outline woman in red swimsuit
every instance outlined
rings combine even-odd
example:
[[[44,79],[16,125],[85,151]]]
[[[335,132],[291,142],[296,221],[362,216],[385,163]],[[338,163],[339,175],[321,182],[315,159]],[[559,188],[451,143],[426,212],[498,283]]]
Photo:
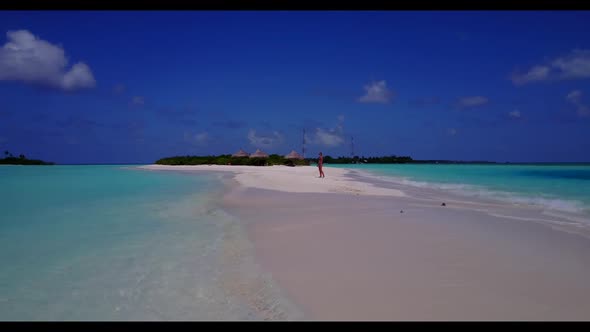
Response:
[[[323,170],[323,157],[322,152],[319,152],[318,165],[320,176],[318,177],[323,178],[325,177]]]

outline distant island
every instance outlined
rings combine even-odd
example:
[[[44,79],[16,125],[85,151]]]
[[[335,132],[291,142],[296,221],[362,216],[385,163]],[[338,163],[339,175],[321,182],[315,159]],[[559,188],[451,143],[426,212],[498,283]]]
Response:
[[[176,156],[159,159],[154,163],[162,165],[243,165],[260,166],[283,165],[295,166],[298,165],[309,165],[317,162],[317,158],[289,159],[277,154],[272,154],[267,156],[255,158],[250,158],[246,155],[242,156],[238,156],[227,154],[222,155],[200,156]],[[461,161],[439,160],[415,160],[408,156],[396,156],[366,157],[362,156],[348,157],[341,156],[336,158],[326,155],[324,158],[324,164],[495,164],[495,162],[481,161]]]
[[[17,157],[13,156],[9,151],[4,151],[5,157],[6,158],[0,159],[0,165],[54,165],[54,163],[52,162],[46,162],[41,160],[31,159],[27,159],[24,154],[21,154]]]
[[[264,154],[259,157],[253,158],[248,156],[247,154],[238,156],[234,155],[225,154],[216,156],[176,156],[159,159],[154,163],[162,165],[242,165],[261,166],[284,165],[294,166],[301,165],[308,165],[317,162],[317,158],[288,159],[284,156],[276,154],[266,155]],[[324,157],[324,164],[342,164],[365,163],[405,163],[414,161],[409,157],[398,157],[394,156],[386,157],[371,157],[367,158],[356,157],[352,158],[342,157],[334,158],[326,154]]]

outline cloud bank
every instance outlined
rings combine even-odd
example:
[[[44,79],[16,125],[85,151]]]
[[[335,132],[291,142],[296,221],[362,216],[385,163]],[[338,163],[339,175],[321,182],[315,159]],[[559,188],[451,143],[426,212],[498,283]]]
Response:
[[[203,145],[204,145],[208,143],[210,139],[208,132],[203,132],[195,134],[192,134],[188,132],[184,132],[184,140],[192,144]]]
[[[590,78],[590,50],[574,50],[567,54],[553,59],[543,64],[533,66],[527,72],[516,72],[512,74],[510,78],[514,85],[521,86],[529,83],[558,80],[566,80]]]
[[[358,101],[362,103],[388,103],[393,99],[394,93],[388,89],[385,79],[377,82],[373,82],[365,86],[366,94],[360,97]]]
[[[335,147],[340,145],[344,143],[345,139],[343,127],[344,117],[342,114],[337,117],[337,123],[335,128],[325,128],[317,127],[312,135],[306,134],[305,138],[306,142],[313,144],[329,147]]]
[[[521,116],[521,112],[517,110],[516,110],[509,112],[509,116],[512,118],[520,118]]]
[[[458,99],[457,104],[459,108],[472,108],[481,106],[485,105],[489,103],[489,99],[487,97],[481,96],[470,96],[466,97],[463,97]]]
[[[590,116],[590,107],[582,102],[582,98],[583,94],[582,91],[578,90],[572,90],[566,97],[566,101],[572,104],[576,107],[576,111],[578,115],[583,117]]]
[[[78,62],[68,68],[69,61],[62,47],[41,39],[26,30],[8,31],[6,35],[8,40],[0,50],[0,81],[16,81],[50,87],[65,91],[72,91],[96,87],[96,81],[89,66],[82,62]]]
[[[247,137],[251,145],[258,148],[268,148],[276,146],[283,142],[283,137],[278,131],[274,131],[270,133],[266,134],[262,134],[258,133],[255,129],[250,129],[247,135]]]

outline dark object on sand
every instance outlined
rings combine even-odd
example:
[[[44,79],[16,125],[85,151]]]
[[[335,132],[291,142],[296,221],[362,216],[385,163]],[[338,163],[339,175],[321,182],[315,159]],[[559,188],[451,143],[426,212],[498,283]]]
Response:
[[[403,210],[400,210],[400,213],[404,213]]]
[[[446,204],[444,202],[440,205],[442,206],[446,206]]]

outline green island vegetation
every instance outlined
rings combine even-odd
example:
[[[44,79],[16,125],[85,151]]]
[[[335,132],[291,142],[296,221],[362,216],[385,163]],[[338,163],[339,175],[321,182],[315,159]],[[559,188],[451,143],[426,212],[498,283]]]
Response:
[[[239,165],[262,166],[282,165],[295,166],[308,165],[317,163],[317,158],[293,159],[288,159],[283,156],[276,154],[272,154],[265,158],[234,157],[228,153],[223,155],[197,156],[178,156],[159,159],[154,163],[162,165]],[[363,157],[365,156],[345,157],[341,156],[336,158],[326,155],[324,158],[324,164],[495,164],[495,162],[481,161],[461,161],[439,160],[415,160],[408,156],[399,156]]]
[[[54,163],[52,162],[46,162],[41,160],[31,159],[27,159],[24,154],[21,154],[17,157],[13,156],[9,151],[4,151],[5,158],[1,159],[0,160],[0,164],[9,165],[54,165]]]
[[[233,157],[227,153],[223,155],[215,156],[178,156],[159,159],[154,163],[162,165],[240,165],[261,166],[284,165],[292,166],[309,165],[308,160],[292,159],[287,159],[283,156],[276,154],[272,154],[265,158]]]
[[[262,158],[234,157],[229,154],[214,156],[215,155],[206,156],[176,156],[159,159],[154,163],[162,165],[242,165],[261,166],[284,165],[292,166],[309,165],[312,163],[317,163],[317,158],[293,159],[288,159],[283,156],[276,154],[272,154],[267,157]],[[354,158],[346,157],[340,157],[336,158],[326,155],[324,158],[324,164],[342,164],[365,163],[406,163],[413,162],[412,157],[398,157],[394,156],[378,157],[367,157],[369,158],[355,156]]]

